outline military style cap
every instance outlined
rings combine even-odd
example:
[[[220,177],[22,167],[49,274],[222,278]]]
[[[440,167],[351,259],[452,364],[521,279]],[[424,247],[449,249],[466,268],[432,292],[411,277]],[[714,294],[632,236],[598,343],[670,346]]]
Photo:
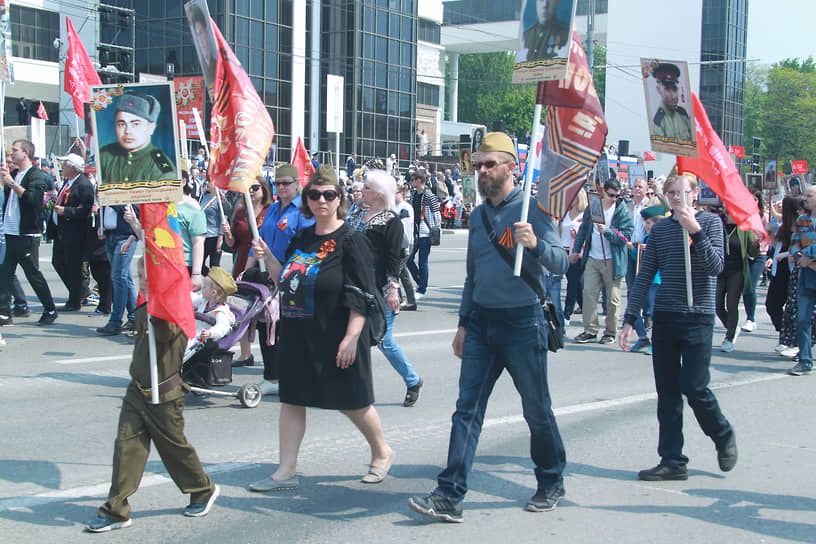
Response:
[[[655,217],[664,217],[667,211],[664,206],[651,206],[641,210],[641,215],[644,220],[649,219]]]
[[[154,97],[150,95],[135,91],[126,91],[119,97],[116,107],[116,111],[129,113],[143,118],[150,122],[155,123],[159,115],[161,107],[159,101]]]
[[[284,163],[277,166],[275,170],[275,175],[276,179],[283,177],[290,177],[294,180],[298,180],[299,176],[299,172],[295,166],[289,163]]]
[[[653,71],[653,75],[657,81],[667,87],[671,87],[675,88],[678,86],[678,82],[680,75],[680,70],[677,65],[669,63],[660,63]]]
[[[215,266],[209,269],[207,277],[220,287],[223,292],[228,296],[236,292],[237,290],[237,285],[231,275],[223,268]]]
[[[312,176],[310,180],[310,184],[321,185],[338,185],[338,182],[336,174],[333,168],[328,165],[321,165]]]
[[[515,146],[511,138],[505,132],[488,132],[483,139],[482,144],[478,150],[480,152],[503,152],[508,153],[515,158],[516,153]]]

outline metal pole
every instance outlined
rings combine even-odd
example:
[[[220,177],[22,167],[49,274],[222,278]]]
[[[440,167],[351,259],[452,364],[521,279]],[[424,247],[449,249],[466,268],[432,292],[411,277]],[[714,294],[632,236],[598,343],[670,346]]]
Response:
[[[249,191],[244,193],[244,199],[247,215],[247,221],[249,225],[253,239],[257,243],[259,239],[259,235],[254,212],[254,209]],[[266,271],[266,268],[264,259],[259,259],[258,262],[261,272]]]
[[[594,47],[595,5],[595,0],[589,0],[589,11],[587,19],[586,51],[588,67],[591,75],[593,73],[594,55]]]
[[[150,318],[150,314],[147,314],[148,335],[149,343],[149,353],[151,392],[151,402],[155,405],[159,405],[158,375],[157,360],[157,352],[156,337],[154,328]],[[147,277],[147,259],[151,257],[145,254],[144,261],[144,271],[145,279],[149,281]]]

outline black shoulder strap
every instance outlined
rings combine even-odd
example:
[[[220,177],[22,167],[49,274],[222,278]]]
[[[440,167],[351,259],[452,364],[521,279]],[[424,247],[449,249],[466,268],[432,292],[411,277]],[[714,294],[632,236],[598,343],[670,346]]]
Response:
[[[479,207],[483,223],[488,233],[488,238],[506,263],[513,269],[515,268],[515,260],[513,255],[504,247],[498,242],[498,238],[492,225],[488,218],[484,203]],[[522,265],[521,274],[522,278],[536,294],[543,305],[547,297],[542,292],[539,284],[526,269]]]

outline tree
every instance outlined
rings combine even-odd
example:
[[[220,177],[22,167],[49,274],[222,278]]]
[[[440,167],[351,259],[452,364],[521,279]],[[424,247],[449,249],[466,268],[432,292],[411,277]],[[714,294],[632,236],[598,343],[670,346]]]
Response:
[[[600,101],[601,107],[605,110],[605,90],[606,78],[607,48],[596,43],[593,49],[593,65],[592,70],[593,78],[593,82]],[[586,44],[583,44],[585,50],[586,52]]]

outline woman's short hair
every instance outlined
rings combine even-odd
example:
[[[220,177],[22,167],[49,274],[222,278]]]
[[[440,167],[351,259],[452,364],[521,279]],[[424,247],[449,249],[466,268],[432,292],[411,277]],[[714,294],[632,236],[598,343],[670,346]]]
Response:
[[[396,205],[395,201],[396,183],[393,177],[383,170],[369,170],[366,176],[365,185],[367,189],[375,192],[383,198],[385,205],[385,209],[390,210],[394,210]]]
[[[259,174],[256,178],[256,182],[261,185],[261,190],[263,194],[262,203],[261,201],[262,206],[266,206],[270,204],[272,200],[269,186],[265,177]]]
[[[327,186],[331,186],[337,191],[340,202],[336,213],[337,219],[344,219],[348,212],[348,202],[344,190],[333,171],[328,166],[327,168],[321,167],[312,177],[302,190],[304,196],[301,203],[299,210],[305,218],[309,219],[313,218],[313,214],[308,205],[309,200],[307,194],[313,188]],[[326,173],[325,177],[319,174]]]

